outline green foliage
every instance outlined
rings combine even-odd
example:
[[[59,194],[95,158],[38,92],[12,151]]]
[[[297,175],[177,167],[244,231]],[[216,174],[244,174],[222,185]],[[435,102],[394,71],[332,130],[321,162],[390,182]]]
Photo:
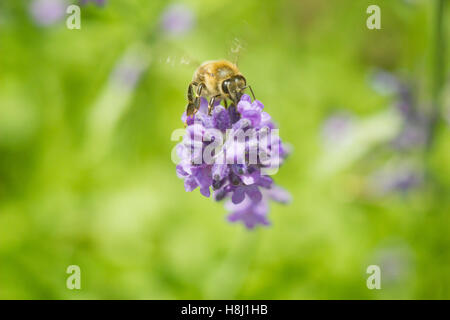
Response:
[[[3,1],[0,5],[0,299],[367,299],[450,298],[450,213],[449,128],[441,127],[429,157],[430,179],[420,188],[406,194],[391,194],[381,197],[367,195],[364,186],[374,161],[382,161],[368,152],[396,133],[397,120],[386,111],[393,100],[373,92],[366,79],[373,68],[383,68],[421,84],[420,99],[427,102],[430,97],[432,10],[431,1],[377,1],[382,13],[382,30],[366,29],[366,9],[371,1],[335,0],[269,1],[243,0],[238,3],[200,0],[186,1],[198,17],[194,29],[182,38],[164,38],[156,29],[166,1],[112,0],[102,7],[91,4],[81,9],[81,30],[67,30],[64,19],[52,26],[40,27],[31,20],[27,1]],[[294,195],[290,206],[273,205],[270,216],[273,226],[252,231],[226,222],[223,206],[201,196],[198,190],[187,194],[170,158],[175,142],[169,140],[173,130],[182,127],[180,117],[186,105],[186,89],[196,65],[179,63],[183,56],[195,61],[229,58],[234,39],[245,45],[239,56],[239,67],[279,126],[282,139],[293,144],[293,153],[274,178]],[[347,110],[363,120],[355,146],[330,155],[321,145],[320,132],[323,120],[336,109]],[[135,88],[122,89],[111,80],[112,71],[132,47],[146,65]],[[369,290],[366,286],[366,267],[372,264],[382,264],[382,290]],[[66,267],[73,264],[81,266],[81,291],[66,289]]]

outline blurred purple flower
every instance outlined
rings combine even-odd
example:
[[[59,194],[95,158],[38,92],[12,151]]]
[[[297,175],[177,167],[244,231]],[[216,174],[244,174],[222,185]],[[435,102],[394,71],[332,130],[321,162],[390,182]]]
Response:
[[[106,2],[106,0],[80,0],[79,2],[81,6],[83,6],[90,2],[94,2],[97,6],[104,6]]]
[[[321,133],[323,142],[327,145],[334,145],[337,143],[341,143],[348,140],[352,135],[354,129],[355,119],[351,114],[342,112],[343,113],[337,113],[330,116],[323,122]]]
[[[415,268],[415,259],[414,252],[408,244],[397,239],[393,243],[385,244],[374,252],[369,263],[379,265],[382,271],[382,283],[390,285],[394,285],[404,281],[407,281],[414,272]]]
[[[369,83],[373,90],[382,95],[389,95],[395,93],[399,90],[400,83],[396,77],[392,73],[382,70],[377,69],[369,75]]]
[[[401,81],[391,73],[382,70],[378,70],[372,73],[371,80],[372,88],[377,92],[383,95],[391,94],[395,94],[396,98],[394,105],[394,107],[399,113],[403,122],[403,126],[399,133],[391,142],[392,146],[399,151],[404,151],[423,146],[426,144],[428,138],[429,128],[429,119],[420,110],[417,105],[411,85],[405,83]]]
[[[403,121],[403,126],[397,136],[393,139],[392,144],[397,150],[402,151],[424,146],[427,142],[429,131],[429,127],[430,123],[429,118],[418,109],[411,89],[405,85],[401,85],[397,93],[398,97],[394,107],[397,109],[400,114]]]
[[[403,127],[398,134],[392,141],[392,146],[399,151],[406,151],[415,148],[424,146],[427,142],[429,134],[429,130],[430,120],[418,107],[411,85],[403,82],[392,74],[383,70],[379,70],[373,73],[371,83],[374,90],[383,95],[390,94],[396,94],[396,100],[393,107],[399,112],[403,122]]]
[[[412,168],[407,165],[400,166],[388,169],[381,170],[373,174],[372,179],[372,184],[376,192],[381,195],[389,193],[396,192],[404,193],[416,188],[421,184],[423,180],[423,176],[420,170]]]
[[[30,13],[34,21],[39,25],[44,26],[48,26],[53,24],[61,20],[65,14],[66,7],[67,3],[63,0],[34,0],[30,6]]]
[[[226,208],[231,211],[228,220],[232,222],[242,221],[249,230],[259,224],[264,225],[270,224],[267,218],[269,200],[284,203],[290,202],[290,195],[285,191],[273,183],[273,179],[265,174],[265,169],[280,166],[288,154],[287,148],[283,144],[277,135],[269,134],[270,129],[276,129],[268,114],[262,111],[264,107],[260,101],[252,101],[248,95],[243,95],[237,106],[232,105],[227,109],[220,105],[216,105],[211,115],[208,115],[206,99],[202,98],[199,110],[194,116],[186,117],[185,112],[182,116],[182,121],[188,125],[182,142],[177,145],[176,149],[178,156],[181,160],[176,167],[177,176],[184,179],[185,190],[189,192],[199,187],[202,195],[210,198],[210,187],[212,187],[214,200],[220,201],[228,197]],[[218,138],[222,139],[218,152],[214,152],[211,164],[204,157],[204,151]],[[241,141],[230,138],[226,139],[223,134],[230,133],[243,132],[249,130],[256,135],[250,135]],[[257,148],[261,151],[255,159],[251,160],[251,154]],[[270,163],[261,157],[271,154]],[[218,136],[209,136],[212,131],[222,133]]]
[[[135,87],[142,73],[144,68],[142,65],[134,64],[130,62],[122,62],[115,68],[112,74],[112,80],[118,84],[123,87],[130,88],[130,89]]]
[[[428,124],[420,121],[413,121],[409,122],[405,122],[402,129],[398,135],[393,139],[392,144],[396,149],[401,150],[407,150],[425,145],[427,141],[428,137]]]
[[[168,6],[162,14],[160,23],[163,31],[167,34],[171,36],[181,36],[185,34],[191,30],[195,23],[195,16],[192,10],[186,6],[181,4],[173,4]]]
[[[394,106],[404,119],[408,120],[412,119],[416,117],[416,107],[412,90],[406,85],[402,85],[398,87],[397,96],[397,100]]]

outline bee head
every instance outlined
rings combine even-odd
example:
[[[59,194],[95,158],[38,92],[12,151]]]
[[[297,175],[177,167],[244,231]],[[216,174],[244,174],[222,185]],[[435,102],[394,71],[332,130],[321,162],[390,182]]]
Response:
[[[246,87],[246,79],[241,75],[237,75],[223,81],[222,84],[222,91],[226,94],[231,98],[236,105],[238,101],[239,101]]]

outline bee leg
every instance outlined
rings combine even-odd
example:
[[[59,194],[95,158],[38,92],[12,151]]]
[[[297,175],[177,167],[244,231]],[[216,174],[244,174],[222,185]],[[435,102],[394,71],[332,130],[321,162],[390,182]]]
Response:
[[[186,120],[184,124],[185,128],[187,125],[187,118],[194,114],[199,110],[200,104],[200,98],[198,97],[196,97],[193,102],[189,102],[186,109]]]
[[[227,110],[228,107],[228,104],[227,99],[224,99],[224,106]]]
[[[198,111],[200,103],[200,99],[197,97],[195,97],[194,90],[194,86],[195,86],[199,85],[195,82],[191,82],[189,85],[187,95],[188,100],[188,104],[186,110],[186,116],[188,117],[194,114]],[[185,126],[187,125],[187,121],[186,119]]]
[[[194,86],[198,86],[198,83],[194,82],[191,82],[188,87],[187,96],[187,100],[188,98],[189,103],[194,102],[195,98],[194,90]]]
[[[198,104],[194,99],[194,102],[189,102],[186,109],[186,116],[188,116],[188,117],[194,114],[195,114],[198,109]],[[197,101],[197,98],[196,99]]]
[[[215,97],[212,97],[209,102],[208,107],[208,115],[212,115],[211,114],[215,101]]]
[[[216,98],[220,97],[220,95],[218,95],[213,97],[212,97],[209,102],[208,107],[208,115],[211,115],[212,110],[214,107],[214,103],[215,105]]]
[[[203,89],[205,87],[204,83],[200,83],[198,86],[197,91],[197,97],[200,97]]]
[[[188,89],[188,95],[187,93],[188,100],[188,104],[186,112],[186,115],[189,116],[194,114],[198,111],[200,104],[200,97],[204,84],[202,83],[199,84],[195,82],[191,82]],[[194,86],[198,86],[197,90],[194,95]]]

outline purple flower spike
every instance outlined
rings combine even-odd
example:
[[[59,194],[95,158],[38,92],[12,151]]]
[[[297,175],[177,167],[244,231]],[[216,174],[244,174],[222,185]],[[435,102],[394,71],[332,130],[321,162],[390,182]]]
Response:
[[[177,176],[184,180],[185,190],[190,192],[198,188],[203,196],[210,197],[212,187],[214,200],[219,201],[227,199],[226,206],[230,213],[227,219],[231,222],[242,222],[248,229],[252,229],[258,225],[269,225],[268,214],[270,200],[281,203],[289,203],[291,198],[288,192],[275,185],[273,179],[267,175],[265,169],[276,168],[280,166],[287,155],[289,148],[283,144],[278,135],[278,131],[273,123],[269,114],[263,110],[264,106],[261,102],[256,100],[252,102],[250,96],[243,95],[237,106],[232,105],[227,109],[219,104],[214,107],[212,114],[208,115],[207,100],[201,97],[200,107],[194,116],[187,117],[185,112],[180,119],[188,125],[183,140],[176,147],[177,156],[182,160],[176,166]]]

